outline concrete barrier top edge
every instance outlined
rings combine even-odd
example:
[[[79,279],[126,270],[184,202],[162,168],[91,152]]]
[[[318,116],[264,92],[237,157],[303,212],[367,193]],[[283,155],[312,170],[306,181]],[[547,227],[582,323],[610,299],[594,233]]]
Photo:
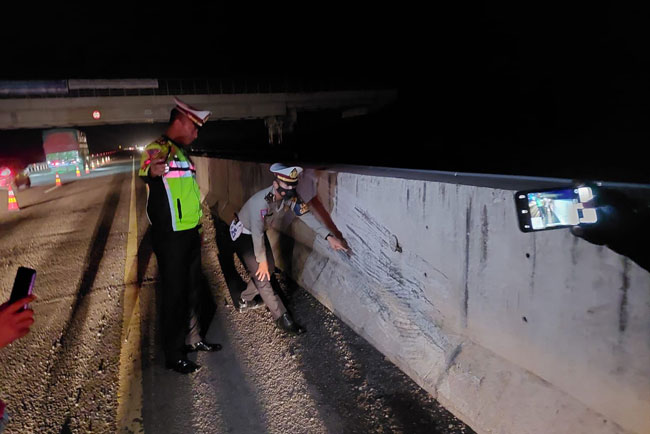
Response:
[[[325,164],[301,163],[301,167],[317,170],[348,173],[362,175],[446,183],[509,190],[518,190],[540,188],[547,188],[566,185],[573,185],[573,180],[566,178],[538,177],[533,176],[456,172],[432,170],[353,165],[339,164],[331,165]],[[602,186],[607,187],[650,191],[650,184],[623,183],[617,182],[597,182]],[[210,158],[215,158],[227,160],[242,161],[235,158],[230,158],[223,156],[211,156],[198,150],[195,155]],[[248,161],[254,163],[270,163],[262,161]]]

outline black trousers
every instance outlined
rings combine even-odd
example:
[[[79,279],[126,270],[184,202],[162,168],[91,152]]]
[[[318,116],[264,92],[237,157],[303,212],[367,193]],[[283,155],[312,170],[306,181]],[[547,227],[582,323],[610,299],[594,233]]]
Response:
[[[160,275],[162,279],[161,306],[161,315],[163,346],[167,362],[172,362],[184,357],[183,348],[188,331],[192,312],[200,312],[198,304],[202,281],[201,268],[201,238],[198,227],[189,230],[174,232],[152,231],[153,247],[157,260]]]

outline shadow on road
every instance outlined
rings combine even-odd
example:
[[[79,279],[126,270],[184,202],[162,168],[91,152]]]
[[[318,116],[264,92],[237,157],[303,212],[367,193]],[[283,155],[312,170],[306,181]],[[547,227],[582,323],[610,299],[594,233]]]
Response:
[[[182,375],[164,368],[165,359],[160,325],[161,300],[156,296],[162,289],[162,282],[158,278],[155,284],[143,287],[141,292],[142,322],[143,419],[145,432],[194,432],[197,428],[201,432],[240,432],[244,433],[265,432],[267,428],[263,425],[264,415],[257,401],[255,392],[248,384],[230,336],[224,315],[215,315],[216,308],[215,297],[207,280],[203,274],[203,290],[200,295],[200,304],[205,312],[200,313],[202,330],[206,331],[204,338],[209,342],[217,342],[223,344],[223,350],[213,353],[189,353],[188,358],[204,366],[199,372],[189,375]],[[198,393],[202,398],[197,398]]]
[[[147,228],[139,244],[137,254],[137,287],[139,288],[143,285],[144,278],[146,271],[149,266],[153,253],[152,243],[151,236],[152,233],[150,225],[147,225]]]
[[[96,369],[89,366],[81,366],[75,348],[83,343],[77,341],[85,327],[89,306],[85,297],[93,287],[106,246],[117,208],[120,200],[122,177],[116,175],[111,181],[108,194],[105,199],[86,256],[86,260],[83,266],[83,273],[71,309],[70,315],[63,327],[59,340],[53,345],[60,348],[53,355],[48,368],[50,375],[46,390],[49,400],[53,402],[52,408],[56,408],[56,400],[62,399],[60,392],[69,395],[72,391],[64,387],[75,387],[74,395],[77,403],[82,399],[82,389],[86,389],[88,378],[77,379],[87,369]],[[70,410],[65,416],[66,420],[63,424],[61,432],[66,432],[66,427],[69,431]],[[62,385],[61,379],[70,377],[69,371],[73,372],[72,378],[76,377],[71,384]]]

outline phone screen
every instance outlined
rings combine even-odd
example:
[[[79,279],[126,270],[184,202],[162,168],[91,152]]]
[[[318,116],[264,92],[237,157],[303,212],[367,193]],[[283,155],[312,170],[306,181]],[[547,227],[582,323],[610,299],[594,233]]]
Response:
[[[593,199],[593,193],[590,187],[578,187],[536,191],[527,191],[517,192],[515,197],[520,224],[520,229],[525,232],[568,227],[584,223],[596,223],[597,219],[596,209],[590,206],[589,202]]]
[[[9,302],[12,303],[31,294],[35,283],[36,271],[30,268],[24,267],[19,267],[15,278]]]

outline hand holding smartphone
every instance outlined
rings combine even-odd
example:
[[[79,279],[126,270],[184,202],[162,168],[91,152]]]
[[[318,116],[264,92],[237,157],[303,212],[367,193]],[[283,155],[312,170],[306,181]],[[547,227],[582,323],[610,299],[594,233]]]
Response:
[[[592,185],[576,187],[567,186],[551,189],[517,191],[514,197],[520,231],[529,232],[570,227],[572,234],[592,244],[606,246],[613,251],[629,258],[647,271],[650,271],[650,251],[647,247],[650,243],[650,200],[647,196],[635,195],[618,189]]]
[[[18,269],[10,297],[9,304],[26,297],[32,294],[36,276],[36,270],[26,267],[18,267]],[[27,309],[29,305],[24,305],[22,309]]]
[[[514,195],[520,231],[527,232],[571,227],[583,224],[594,224],[599,220],[593,200],[595,196],[592,188],[587,186],[575,187],[569,186],[551,189],[517,191]]]
[[[36,299],[32,292],[35,280],[36,271],[32,269],[24,267],[20,267],[17,272],[10,298],[8,302],[0,306],[0,348],[27,334],[34,321],[33,316],[33,312],[29,307],[28,303]]]

